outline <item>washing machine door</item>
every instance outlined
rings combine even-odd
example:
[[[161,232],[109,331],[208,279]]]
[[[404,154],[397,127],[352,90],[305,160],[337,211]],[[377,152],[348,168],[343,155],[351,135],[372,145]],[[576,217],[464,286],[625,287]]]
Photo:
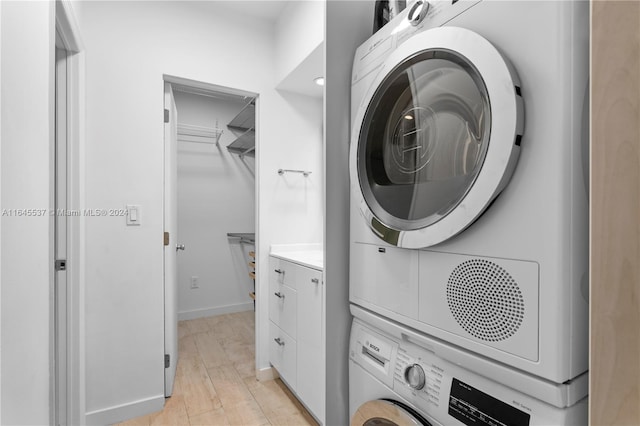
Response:
[[[381,399],[367,402],[360,406],[351,419],[351,426],[431,426],[431,423],[426,420],[417,412],[401,402],[388,399]]]
[[[472,31],[454,27],[428,29],[413,36],[397,47],[380,68],[355,117],[350,146],[350,168],[353,199],[373,232],[388,243],[404,248],[419,248],[432,246],[455,236],[474,222],[508,183],[517,162],[523,129],[524,110],[517,75],[508,61],[489,41]]]

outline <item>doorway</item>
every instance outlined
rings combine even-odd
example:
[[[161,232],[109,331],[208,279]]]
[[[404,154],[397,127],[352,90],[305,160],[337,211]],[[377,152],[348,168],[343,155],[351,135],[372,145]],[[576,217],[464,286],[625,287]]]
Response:
[[[165,348],[171,359],[177,359],[178,334],[178,321],[213,318],[221,324],[224,316],[240,312],[253,311],[253,301],[250,294],[254,292],[254,282],[250,275],[253,270],[251,253],[255,251],[256,201],[255,163],[256,115],[258,99],[257,94],[165,75],[165,84],[170,86],[170,100],[165,89],[165,109],[171,110],[168,126],[175,128],[169,136],[175,139],[175,148],[169,148],[165,155],[165,232],[171,219],[171,214],[175,215],[175,228],[165,249]],[[165,379],[167,396],[171,395],[171,384],[177,363],[170,364]],[[174,258],[176,271],[170,270]],[[169,194],[171,187],[175,187],[174,195]]]

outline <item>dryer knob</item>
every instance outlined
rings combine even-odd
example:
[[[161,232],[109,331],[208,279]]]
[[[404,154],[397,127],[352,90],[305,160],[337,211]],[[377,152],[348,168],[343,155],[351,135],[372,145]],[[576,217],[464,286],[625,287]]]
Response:
[[[408,20],[412,26],[417,26],[423,21],[426,16],[429,9],[430,5],[426,0],[417,0],[413,5],[410,10],[407,16]]]
[[[407,367],[404,372],[404,378],[411,388],[418,390],[422,389],[425,385],[425,374],[423,369],[419,364],[414,364]]]

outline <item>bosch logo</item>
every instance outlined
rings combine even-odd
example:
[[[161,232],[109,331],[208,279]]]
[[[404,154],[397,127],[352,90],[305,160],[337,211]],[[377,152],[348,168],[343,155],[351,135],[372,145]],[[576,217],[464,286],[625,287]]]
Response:
[[[369,347],[375,351],[378,352],[380,352],[380,349],[376,346],[372,344],[369,344]]]

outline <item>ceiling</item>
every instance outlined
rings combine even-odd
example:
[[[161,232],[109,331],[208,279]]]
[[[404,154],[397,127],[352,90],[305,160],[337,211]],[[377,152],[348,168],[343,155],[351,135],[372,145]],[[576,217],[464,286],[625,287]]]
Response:
[[[294,92],[318,98],[322,98],[324,92],[323,88],[314,82],[315,78],[323,76],[324,70],[324,43],[322,43],[312,52],[287,76],[278,84],[277,88],[282,90]]]
[[[202,0],[191,3],[215,13],[224,10],[233,15],[244,16],[265,21],[269,24],[275,25],[287,5],[300,0]],[[294,70],[276,85],[278,89],[321,98],[323,94],[323,88],[314,83],[314,78],[322,76],[324,69],[324,46],[320,45]]]
[[[295,0],[207,0],[199,2],[203,7],[206,4],[213,8],[223,8],[232,12],[239,13],[268,21],[275,22],[287,3]]]

